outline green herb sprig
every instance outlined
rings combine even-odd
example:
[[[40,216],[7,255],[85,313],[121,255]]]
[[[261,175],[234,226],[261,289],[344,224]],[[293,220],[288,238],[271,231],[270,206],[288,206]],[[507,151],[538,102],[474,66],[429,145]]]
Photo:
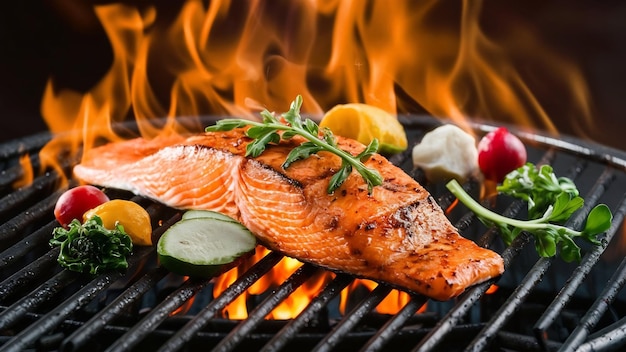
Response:
[[[217,121],[215,125],[206,128],[206,132],[227,131],[246,126],[253,126],[246,131],[246,135],[254,140],[246,146],[246,156],[258,157],[265,150],[268,144],[278,144],[281,140],[287,140],[297,135],[304,137],[307,141],[301,144],[290,152],[282,165],[285,170],[294,162],[308,157],[321,151],[327,151],[339,156],[342,160],[341,168],[332,176],[326,191],[330,194],[340,187],[354,169],[360,174],[366,183],[370,194],[374,186],[382,184],[383,180],[377,170],[366,167],[363,163],[373,155],[378,149],[379,142],[375,139],[371,141],[363,151],[356,156],[354,156],[338,147],[335,137],[330,129],[326,128],[320,129],[318,125],[310,119],[301,119],[300,110],[303,100],[299,94],[291,104],[290,109],[281,116],[286,123],[267,110],[261,111],[262,123],[243,119],[225,119]]]
[[[496,213],[484,207],[470,196],[457,181],[453,180],[447,183],[446,187],[487,226],[495,226],[499,229],[505,243],[509,245],[517,235],[524,231],[533,235],[535,239],[535,247],[538,254],[543,257],[554,257],[559,247],[561,258],[567,262],[580,261],[581,257],[580,247],[574,242],[574,238],[582,238],[593,244],[599,244],[597,235],[603,233],[611,226],[612,216],[610,209],[604,204],[596,205],[588,214],[584,228],[580,232],[562,225],[572,214],[583,206],[584,200],[578,195],[578,191],[572,181],[566,178],[556,178],[552,172],[552,167],[544,166],[539,170],[529,163],[512,172],[498,189],[504,193],[527,201],[529,206],[529,214],[530,220],[521,220],[509,218]],[[540,214],[534,219],[530,214]]]
[[[548,208],[558,197],[560,193],[566,193],[570,198],[570,202],[578,209],[584,203],[583,199],[579,197],[579,192],[576,186],[572,180],[566,177],[558,177],[554,174],[553,169],[550,165],[542,165],[539,169],[533,163],[528,163],[515,170],[507,174],[501,185],[497,185],[497,191],[504,194],[526,201],[528,205],[528,215],[530,219],[540,218],[545,213]]]
[[[109,230],[104,227],[100,217],[94,216],[81,224],[76,218],[69,224],[67,229],[60,227],[53,229],[53,237],[49,242],[52,247],[60,246],[60,252],[57,260],[60,265],[69,270],[83,273],[98,274],[108,270],[124,270],[128,268],[127,256],[132,252],[133,245],[130,236],[124,231],[123,226],[119,225],[113,230]]]

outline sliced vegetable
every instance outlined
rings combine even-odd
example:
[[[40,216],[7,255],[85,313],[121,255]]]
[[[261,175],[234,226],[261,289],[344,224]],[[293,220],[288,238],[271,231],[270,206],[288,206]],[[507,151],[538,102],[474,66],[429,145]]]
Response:
[[[477,162],[478,156],[475,138],[457,126],[450,124],[445,124],[434,129],[425,134],[420,143],[415,146],[412,151],[412,157],[414,165],[422,169],[427,179],[432,182],[447,181],[453,178],[460,182],[464,182],[473,175],[477,175],[479,171]]]
[[[384,110],[375,106],[360,103],[338,104],[325,114],[320,122],[320,128],[328,128],[338,135],[357,140],[362,143],[367,145],[375,139],[379,141],[379,146],[378,151],[385,154],[393,154],[401,152],[407,149],[408,143],[404,128],[395,116]]]
[[[152,245],[152,233],[151,220],[147,211],[141,205],[129,200],[115,199],[104,203],[86,212],[83,216],[85,221],[95,216],[100,217],[104,227],[111,230],[121,226],[130,237],[134,245],[148,246]]]
[[[157,246],[158,257],[161,265],[170,271],[179,275],[195,277],[210,277],[235,265],[239,259],[253,252],[256,246],[256,238],[247,228],[238,222],[205,217],[197,217],[179,221],[166,230],[159,240]]]
[[[55,205],[54,212],[55,217],[62,227],[66,227],[75,219],[82,221],[85,212],[105,202],[109,201],[109,197],[97,187],[90,185],[83,185],[69,189],[60,196]]]
[[[184,212],[182,216],[182,220],[196,218],[210,218],[227,221],[232,221],[236,222],[238,221],[222,213],[214,211],[206,210],[189,210]]]
[[[69,223],[69,230],[59,226],[53,230],[53,237],[49,242],[52,247],[60,246],[60,251],[57,261],[63,267],[72,271],[95,274],[101,273],[108,270],[124,270],[129,266],[125,257],[131,253],[133,247],[131,239],[125,232],[121,225],[109,230],[103,226],[102,221],[97,215],[81,224],[78,218]]]
[[[512,134],[504,127],[501,127],[486,134],[479,142],[477,147],[478,151],[478,164],[485,178],[495,182],[500,183],[508,173],[520,167],[526,163],[527,157],[527,152],[525,146],[518,137]]]

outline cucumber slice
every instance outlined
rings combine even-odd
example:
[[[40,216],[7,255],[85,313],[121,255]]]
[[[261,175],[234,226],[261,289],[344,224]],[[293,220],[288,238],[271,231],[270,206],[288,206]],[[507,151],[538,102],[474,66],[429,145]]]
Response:
[[[233,221],[238,222],[237,220],[232,218],[229,216],[219,212],[207,210],[189,210],[182,214],[182,220],[196,218],[211,218],[228,221]]]
[[[256,238],[245,226],[231,219],[230,221],[204,217],[199,217],[179,221],[166,230],[157,243],[157,253],[161,266],[176,274],[193,277],[210,277],[218,274],[236,265],[244,255],[253,253],[256,246]]]

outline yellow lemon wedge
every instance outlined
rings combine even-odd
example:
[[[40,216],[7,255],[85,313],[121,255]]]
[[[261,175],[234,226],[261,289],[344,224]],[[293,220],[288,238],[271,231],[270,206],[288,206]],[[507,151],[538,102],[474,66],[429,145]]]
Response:
[[[123,226],[125,231],[130,237],[133,244],[138,245],[148,246],[152,245],[152,228],[149,214],[143,207],[132,201],[119,199],[115,199],[106,202],[94,208],[87,211],[83,216],[84,221],[96,215],[101,218],[104,227],[111,230],[114,229],[117,223]]]
[[[335,134],[341,136],[354,139],[362,143],[368,145],[375,137],[379,142],[379,148],[378,152],[385,154],[393,154],[401,152],[407,149],[408,144],[405,130],[395,116],[380,108],[370,105],[360,103],[338,104],[325,114],[320,122],[320,127],[327,127]]]

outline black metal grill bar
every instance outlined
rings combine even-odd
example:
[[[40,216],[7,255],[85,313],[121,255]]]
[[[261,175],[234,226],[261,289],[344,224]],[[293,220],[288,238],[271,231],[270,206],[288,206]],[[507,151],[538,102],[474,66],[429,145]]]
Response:
[[[51,236],[53,229],[58,226],[57,222],[53,221],[35,231],[31,234],[23,238],[23,240],[18,242],[8,249],[0,253],[0,271],[8,267],[27,254],[34,251],[43,244],[47,244]]]
[[[0,160],[7,160],[28,152],[28,153],[37,152],[52,139],[49,131],[40,133],[6,142],[0,145]]]
[[[626,257],[609,280],[599,296],[581,319],[578,325],[563,344],[562,351],[570,351],[579,348],[585,349],[593,347],[598,341],[587,344],[580,344],[584,341],[606,311],[626,282]]]
[[[503,326],[513,315],[524,301],[528,295],[542,279],[544,274],[551,264],[554,258],[540,258],[530,271],[524,278],[521,285],[519,285],[507,300],[495,314],[485,327],[468,346],[467,351],[483,351],[491,340],[493,339]]]
[[[202,279],[189,279],[178,289],[169,295],[158,305],[154,308],[142,319],[131,328],[120,338],[108,347],[106,351],[123,351],[132,349],[136,346],[150,333],[154,330],[173,312],[210,283],[210,280]]]
[[[329,334],[328,334],[315,346],[314,351],[332,351],[337,345],[363,318],[367,314],[371,311],[391,292],[392,288],[386,285],[380,284],[372,291],[355,307],[348,313],[343,318],[333,329]]]
[[[561,345],[560,343],[552,341],[546,341],[546,345],[542,346],[531,336],[508,332],[506,331],[499,331],[496,337],[496,344],[499,349],[491,349],[498,351],[512,351],[535,352],[557,351]]]
[[[25,266],[3,281],[0,285],[0,302],[2,302],[13,294],[19,289],[36,280],[52,270],[56,269],[56,260],[61,250],[57,247],[52,249],[32,262]]]
[[[49,218],[50,215],[53,211],[56,202],[59,196],[62,192],[58,191],[29,208],[19,215],[0,225],[0,243],[3,243],[3,246],[8,246],[8,244],[13,244],[26,228],[38,223],[43,219]]]
[[[49,280],[38,287],[30,293],[13,304],[0,314],[0,330],[9,328],[25,316],[25,314],[33,310],[43,303],[50,300],[55,295],[64,288],[77,280],[75,274],[65,270],[55,275]]]
[[[204,328],[215,315],[227,305],[244,292],[278,263],[284,256],[276,252],[270,252],[242,275],[237,278],[231,285],[205,307],[191,320],[173,336],[158,350],[162,352],[169,351],[176,351],[183,347],[185,343],[191,340],[200,330]]]
[[[602,239],[600,244],[591,248],[589,252],[582,258],[580,266],[576,269],[568,280],[563,288],[536,323],[534,327],[535,335],[544,344],[546,337],[544,333],[557,318],[560,313],[565,307],[572,297],[577,289],[582,283],[599,259],[623,221],[626,211],[626,197],[624,197],[621,202],[619,207],[613,215],[613,221],[611,226]]]
[[[100,311],[68,337],[63,343],[62,350],[67,351],[74,351],[79,349],[86,345],[93,338],[124,311],[128,306],[134,303],[138,300],[160,280],[167,274],[166,270],[160,267],[152,269],[138,280],[103,309]]]
[[[609,326],[610,330],[607,333],[592,339],[578,347],[576,351],[584,352],[605,351],[619,351],[626,343],[626,318],[622,318],[617,324],[613,324]]]
[[[377,333],[370,338],[366,344],[362,347],[361,351],[366,352],[366,351],[371,352],[382,350],[386,345],[398,332],[410,318],[414,316],[418,309],[428,302],[428,298],[421,296],[412,297],[410,301],[395,315],[391,318],[379,329]]]
[[[5,219],[12,214],[14,214],[25,204],[40,199],[42,194],[46,194],[58,189],[59,178],[57,173],[52,171],[35,178],[27,187],[23,187],[13,190],[2,198],[0,202],[0,217]],[[2,187],[3,183],[7,183],[6,187],[12,187],[12,183],[16,181],[14,175],[0,174],[0,187]]]
[[[33,347],[36,341],[43,335],[59,325],[71,314],[76,310],[84,306],[101,291],[109,286],[113,281],[122,277],[121,272],[112,272],[100,276],[81,289],[75,294],[43,316],[38,320],[21,331],[10,340],[4,346],[0,347],[0,351],[22,351],[27,348]]]
[[[59,324],[74,311],[85,305],[99,292],[106,288],[114,279],[121,278],[122,274],[118,272],[112,272],[101,275],[90,281],[73,296],[66,300],[41,319],[24,330],[3,347],[9,348],[13,345],[20,347],[26,346],[32,343],[39,337],[55,326]],[[76,282],[87,282],[88,277],[84,276],[77,279],[76,273],[67,270],[63,270],[24,297],[13,304],[0,314],[0,329],[6,329],[23,319],[26,314],[51,299],[60,291],[69,285]],[[129,259],[129,269],[133,270],[151,252],[151,248],[140,248],[135,255]]]
[[[324,307],[342,290],[352,282],[354,281],[354,278],[346,274],[338,274],[323,290],[320,294],[315,297],[299,315],[288,323],[279,331],[273,337],[261,350],[267,352],[280,350],[284,348],[290,340],[294,338],[298,332],[308,324],[311,320],[315,318]]]
[[[13,183],[23,177],[25,172],[23,167],[18,164],[10,168],[3,170],[0,174],[0,190],[7,190],[13,187]],[[37,167],[34,164],[33,167]],[[32,158],[31,161],[32,163]]]
[[[265,318],[273,309],[305,282],[321,269],[312,265],[305,263],[281,285],[269,296],[262,302],[249,314],[247,319],[243,321],[226,336],[214,349],[214,351],[231,351],[243,341],[249,333],[253,331]]]

